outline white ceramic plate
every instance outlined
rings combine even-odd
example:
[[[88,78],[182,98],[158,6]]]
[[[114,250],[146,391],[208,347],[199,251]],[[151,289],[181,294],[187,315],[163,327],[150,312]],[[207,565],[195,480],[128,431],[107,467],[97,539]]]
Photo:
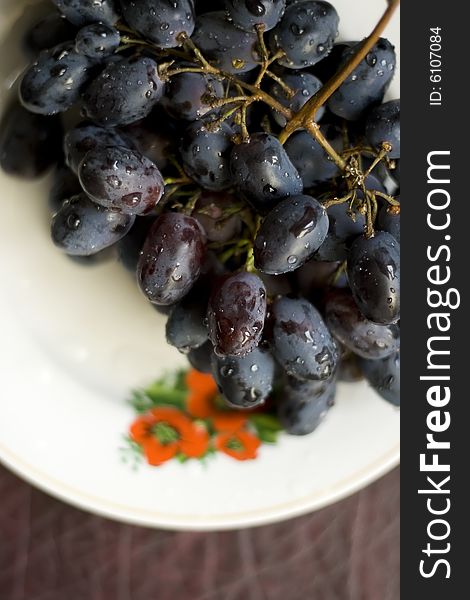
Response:
[[[136,416],[125,401],[130,389],[148,383],[165,371],[185,364],[182,357],[164,343],[164,319],[148,306],[131,278],[114,262],[89,268],[76,265],[55,250],[49,239],[49,217],[46,200],[49,182],[23,183],[0,174],[0,288],[0,361],[1,383],[0,414],[0,459],[22,477],[46,491],[77,506],[112,518],[143,525],[180,529],[222,529],[267,523],[315,510],[358,490],[396,465],[399,457],[399,413],[364,385],[340,385],[336,405],[315,434],[302,438],[283,436],[276,446],[261,446],[258,460],[238,462],[219,453],[205,465],[193,460],[183,464],[173,461],[155,469],[145,464],[135,471],[121,461],[122,435]],[[0,9],[0,75],[3,80],[0,101],[3,105],[12,81],[21,70],[20,53],[16,50],[18,30],[14,26],[27,3],[4,0]],[[341,37],[357,40],[368,33],[386,4],[377,0],[335,0],[341,19]],[[397,46],[399,42],[399,16],[386,33]],[[389,94],[398,98],[398,75]]]

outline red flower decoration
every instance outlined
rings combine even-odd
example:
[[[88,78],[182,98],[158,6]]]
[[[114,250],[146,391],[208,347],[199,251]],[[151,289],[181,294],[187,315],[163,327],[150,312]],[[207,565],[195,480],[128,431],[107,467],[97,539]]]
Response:
[[[217,435],[214,441],[215,447],[220,451],[236,459],[241,461],[253,459],[257,458],[257,451],[261,443],[260,439],[253,434],[245,430],[241,430],[236,432],[227,432]]]
[[[153,409],[148,413],[138,418],[130,427],[130,435],[132,440],[140,445],[149,464],[158,466],[169,460],[179,453],[190,458],[200,458],[208,451],[209,437],[205,428],[193,422],[176,408],[162,407]]]

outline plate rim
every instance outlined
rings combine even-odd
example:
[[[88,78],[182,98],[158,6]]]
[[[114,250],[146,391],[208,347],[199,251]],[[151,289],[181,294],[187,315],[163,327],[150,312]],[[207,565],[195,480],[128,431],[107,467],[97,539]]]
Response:
[[[400,440],[384,454],[350,475],[332,485],[301,498],[273,506],[239,513],[230,513],[210,519],[207,515],[201,516],[187,514],[183,516],[142,509],[110,502],[102,498],[83,492],[48,475],[29,464],[0,443],[0,463],[20,478],[43,492],[76,508],[92,514],[126,524],[151,528],[178,531],[220,531],[267,525],[272,524],[311,513],[344,499],[384,476],[400,464]]]

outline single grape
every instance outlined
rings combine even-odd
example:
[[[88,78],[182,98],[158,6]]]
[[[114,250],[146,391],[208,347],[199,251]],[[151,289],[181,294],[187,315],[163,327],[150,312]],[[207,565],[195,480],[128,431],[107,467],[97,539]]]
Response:
[[[395,406],[400,406],[400,353],[397,352],[381,360],[372,360],[360,359],[360,366],[366,378],[370,384],[379,394],[383,398]]]
[[[395,71],[396,59],[394,48],[386,38],[381,38],[374,47],[328,100],[328,108],[336,115],[350,121],[355,121],[363,117],[372,106],[379,104],[382,100]],[[342,65],[357,52],[357,43],[344,48],[342,60]]]
[[[109,146],[127,146],[124,138],[116,131],[104,128],[89,122],[82,122],[67,132],[64,138],[64,153],[67,164],[74,173],[78,173],[80,163],[88,152],[97,148]]]
[[[346,260],[348,255],[349,247],[356,238],[363,233],[366,221],[365,216],[356,211],[353,212],[354,220],[349,213],[349,204],[346,202],[341,204],[330,206],[327,211],[329,222],[329,226],[328,233],[323,244],[319,248],[315,258],[320,261],[330,261],[334,262]]]
[[[336,389],[336,382],[334,377],[321,381],[300,381],[291,377],[283,389],[278,408],[278,417],[285,431],[292,435],[306,435],[312,433],[323,420],[329,410],[334,404]]]
[[[114,0],[51,0],[66,18],[73,24],[77,26],[82,26],[89,23],[102,22],[108,25],[114,25],[118,20],[119,16],[116,9]]]
[[[296,288],[301,296],[312,299],[319,291],[334,285],[335,276],[341,264],[340,262],[328,262],[318,261],[313,258],[295,271],[295,290]]]
[[[33,114],[15,102],[3,115],[0,125],[0,167],[9,174],[28,179],[33,179],[41,175],[59,159],[61,152],[61,144],[62,128],[59,118]]]
[[[302,181],[297,171],[291,162],[285,150],[276,137],[266,133],[254,133],[248,141],[234,146],[230,160],[230,167],[234,184],[260,212],[266,212],[275,206],[282,198],[302,194],[303,188]]]
[[[182,40],[178,37],[183,33],[191,36],[195,26],[194,3],[190,0],[120,0],[122,14],[128,25],[142,36],[152,42],[159,48],[172,48],[182,45]]]
[[[117,146],[108,146],[106,147],[97,147],[86,154],[79,167],[79,178],[85,192],[97,203],[107,208],[118,210],[123,213],[136,215],[149,213],[155,207],[164,193],[164,183],[161,174],[156,165],[137,151]]]
[[[228,356],[222,357],[212,354],[212,371],[220,392],[230,406],[238,408],[252,408],[261,404],[267,399],[271,392],[275,373],[275,364],[273,358],[268,352],[256,348],[245,357]]]
[[[158,166],[161,172],[170,165],[169,157],[176,154],[176,139],[178,132],[173,124],[166,116],[165,112],[157,106],[147,118],[141,121],[128,125],[121,129],[121,134],[129,141],[128,145],[135,148],[142,154]]]
[[[243,73],[255,69],[260,59],[258,52],[258,41],[256,33],[242,31],[228,21],[224,11],[214,11],[199,16],[196,20],[196,26],[192,37],[193,41],[207,59],[217,68],[230,73]]]
[[[296,93],[291,98],[284,88],[278,82],[273,82],[270,86],[269,91],[271,95],[284,106],[292,110],[294,114],[299,111],[310,98],[315,95],[322,86],[322,82],[315,76],[307,72],[287,72],[282,73],[280,76],[284,83]],[[287,123],[286,117],[272,108],[271,112],[276,123],[281,127],[285,127]],[[317,123],[322,117],[325,111],[324,107],[320,107],[316,114]]]
[[[375,323],[386,325],[397,322],[400,316],[400,251],[398,243],[390,233],[382,231],[377,231],[374,236],[368,239],[364,236],[359,236],[353,243],[349,252],[347,268],[349,281],[354,298],[359,308],[366,318]]]
[[[271,343],[274,356],[288,374],[303,380],[322,380],[327,379],[335,372],[339,359],[337,346],[321,316],[317,309],[306,300],[281,297],[274,301],[272,307],[273,330]]]
[[[367,117],[365,134],[369,141],[373,147],[380,147],[383,142],[388,142],[392,145],[392,149],[387,156],[392,159],[400,159],[400,99],[387,102],[374,108]]]
[[[187,358],[192,367],[197,370],[204,373],[210,373],[212,368],[211,364],[213,353],[213,348],[211,342],[207,340],[207,342],[197,348],[192,349],[187,353]]]
[[[178,213],[167,212],[161,215],[153,225],[146,239],[137,269],[138,279],[141,289],[150,301],[156,304],[168,305],[176,303],[186,295],[199,277],[205,256],[205,237],[201,227],[196,220],[191,217]]]
[[[181,352],[186,354],[191,350],[202,346],[208,339],[208,331],[206,323],[206,319],[208,295],[200,286],[195,286],[173,309],[166,323],[166,339],[169,344],[175,347]]]
[[[100,23],[93,23],[82,28],[77,34],[75,41],[75,47],[77,52],[85,55],[93,59],[98,59],[106,57],[114,53],[120,44],[120,33],[116,28]]]
[[[397,351],[400,345],[400,329],[397,324],[387,325],[376,324],[366,319],[357,306],[351,293],[346,290],[333,290],[328,293],[325,309],[325,320],[330,331],[343,345],[356,354],[367,359],[379,359],[384,358]]]
[[[238,214],[232,214],[238,200],[232,195],[226,192],[222,193],[204,191],[201,195],[197,202],[191,216],[197,219],[205,231],[208,241],[213,242],[224,243],[237,238],[241,232],[242,226],[242,221]]]
[[[264,31],[270,30],[277,25],[284,12],[286,4],[286,0],[225,0],[225,6],[230,19],[235,26],[245,31],[251,32],[261,25],[264,26]]]
[[[117,243],[117,251],[118,259],[128,271],[135,275],[138,263],[143,246],[151,227],[155,221],[154,216],[138,216],[128,234]]]
[[[228,188],[231,184],[229,161],[230,154],[233,144],[231,140],[234,131],[224,122],[214,130],[210,129],[209,125],[203,122],[196,121],[187,127],[180,148],[180,152],[184,167],[189,176],[205,189],[220,191]]]
[[[288,198],[279,202],[266,216],[259,229],[254,242],[254,256],[256,268],[265,273],[277,275],[293,271],[300,267],[314,254],[324,241],[328,231],[328,219],[326,211],[318,201],[310,196],[301,195]]]
[[[47,115],[51,115],[63,112],[72,107],[79,99],[81,91],[91,75],[93,63],[89,58],[76,52],[73,42],[67,42],[51,49],[42,51],[35,62],[27,69],[21,81],[19,90],[21,102],[31,112]]]
[[[36,55],[40,52],[73,39],[76,34],[76,28],[62,15],[55,10],[37,22],[27,33],[24,40],[27,49]]]
[[[51,231],[54,244],[70,255],[79,256],[88,256],[96,253],[114,244],[127,234],[134,221],[134,217],[108,210],[92,202],[85,194],[81,193],[64,202],[62,206],[53,218]]]
[[[52,184],[50,190],[48,202],[51,213],[54,214],[60,209],[64,201],[74,196],[79,194],[83,191],[77,176],[64,164],[60,163],[54,171]]]
[[[161,103],[170,116],[177,120],[179,119],[193,121],[200,118],[212,110],[211,102],[217,98],[222,98],[224,95],[224,87],[222,81],[209,74],[199,73],[185,72],[172,76],[166,87],[165,94],[162,99]]]
[[[149,57],[134,56],[109,63],[104,69],[90,84],[84,94],[84,111],[87,117],[100,124],[109,127],[126,125],[146,117],[162,96],[164,89],[164,85],[159,76],[157,63]]]
[[[207,312],[208,318],[209,336],[214,346],[215,352],[219,355],[244,356],[253,350],[260,342],[263,330],[266,313],[266,290],[262,281],[257,275],[245,272],[240,272],[224,276],[216,282],[210,298]]]
[[[339,175],[340,171],[334,162],[314,138],[306,131],[298,131],[291,136],[284,145],[284,147],[290,159],[300,175],[303,181],[305,188],[309,188]],[[335,150],[340,153],[343,149],[343,136],[340,128],[332,125],[321,125],[320,130]]]
[[[329,2],[304,0],[304,1],[289,5],[286,9],[283,17],[275,29],[271,31],[270,44],[274,51],[280,49],[285,52],[286,56],[278,61],[282,65],[294,69],[303,68],[314,65],[328,55],[338,34],[339,17],[333,6]]]
[[[400,213],[396,211],[396,207],[389,207],[388,205],[384,205],[379,209],[377,220],[377,224],[380,229],[389,233],[397,240],[398,244],[400,244]],[[400,196],[395,197],[399,202]]]

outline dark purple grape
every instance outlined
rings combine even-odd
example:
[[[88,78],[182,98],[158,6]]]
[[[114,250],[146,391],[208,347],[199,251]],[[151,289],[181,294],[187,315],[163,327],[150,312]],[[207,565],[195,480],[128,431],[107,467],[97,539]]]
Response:
[[[387,325],[378,325],[366,319],[357,306],[350,292],[346,290],[333,290],[328,295],[325,310],[325,320],[330,331],[343,345],[356,354],[367,359],[380,359],[398,351],[400,344],[400,330],[397,324]]]
[[[184,167],[189,176],[203,187],[210,190],[219,191],[226,189],[232,184],[229,166],[230,153],[233,145],[231,139],[234,131],[224,122],[214,130],[209,129],[209,125],[196,121],[186,129],[180,148],[180,152]]]
[[[398,352],[382,360],[372,360],[360,359],[360,366],[366,378],[370,384],[381,397],[395,406],[400,406],[400,353]]]
[[[43,18],[34,25],[27,33],[24,39],[27,49],[31,51],[36,55],[41,51],[45,50],[71,40],[75,38],[76,29],[66,18],[56,11],[54,11]]]
[[[114,25],[117,21],[119,17],[116,9],[114,0],[51,0],[71,23],[77,26],[82,26],[88,23],[101,22],[110,25]]]
[[[330,261],[334,262],[347,260],[348,250],[352,242],[363,233],[366,221],[364,215],[356,211],[353,212],[355,221],[349,214],[349,204],[346,202],[328,208],[327,212],[329,220],[329,226],[328,233],[323,243],[320,247],[315,257],[318,261]]]
[[[64,138],[64,151],[66,163],[74,173],[78,173],[79,165],[87,153],[96,148],[110,146],[127,146],[124,138],[117,132],[111,129],[106,129],[89,122],[83,122],[67,132]]]
[[[170,116],[178,120],[179,119],[193,121],[200,118],[212,110],[211,102],[217,98],[222,98],[224,95],[224,87],[222,81],[209,74],[185,72],[172,76],[166,87],[165,94],[162,99],[161,103]]]
[[[31,112],[47,115],[51,115],[63,112],[72,107],[79,99],[81,91],[91,75],[91,68],[94,63],[87,57],[76,52],[73,42],[69,42],[56,46],[49,50],[42,51],[35,62],[27,69],[20,83],[20,99],[24,106]]]
[[[207,306],[208,294],[197,285],[193,290],[183,298],[180,302],[175,305],[166,323],[166,339],[169,344],[175,347],[182,353],[186,353],[203,345],[208,339],[208,331],[206,321]]]
[[[135,148],[155,164],[162,171],[170,165],[169,156],[176,154],[176,141],[177,131],[166,115],[163,110],[154,110],[146,119],[122,128],[121,133],[125,138],[129,140],[131,146]]]
[[[272,334],[272,347],[273,353],[279,363],[289,375],[305,380],[322,380],[327,379],[335,372],[339,359],[337,347],[320,314],[314,306],[304,299],[293,299],[286,297],[282,297],[275,300],[272,306],[273,329]]]
[[[94,254],[114,244],[127,234],[134,221],[134,217],[108,210],[92,202],[85,194],[81,193],[64,202],[62,206],[53,218],[51,231],[54,244],[70,255],[79,256],[86,256]]]
[[[387,232],[377,231],[374,236],[368,239],[364,236],[359,236],[353,243],[350,249],[348,259],[348,278],[354,298],[359,308],[366,318],[375,323],[387,325],[398,321],[400,317],[400,251],[398,243],[392,235]]]
[[[224,357],[212,356],[212,371],[220,392],[230,406],[238,408],[252,408],[261,404],[267,399],[271,392],[275,373],[275,364],[273,358],[268,352],[256,348],[245,357],[228,356]]]
[[[321,381],[300,381],[290,377],[283,389],[278,408],[278,417],[285,431],[292,435],[306,435],[312,433],[323,420],[329,410],[334,404],[336,389],[336,381],[334,377]]]
[[[77,52],[85,55],[93,59],[98,59],[106,57],[114,53],[120,45],[120,33],[116,28],[100,23],[93,23],[82,28],[77,34],[75,41],[75,47]]]
[[[201,15],[196,20],[196,25],[192,39],[203,54],[215,67],[230,73],[243,73],[256,68],[260,58],[258,54],[258,41],[256,33],[242,31],[228,21],[224,11],[216,11]]]
[[[120,126],[129,124],[146,117],[161,97],[164,90],[164,85],[159,76],[157,62],[147,57],[134,56],[109,63],[99,75],[93,80],[84,93],[84,111],[87,117],[107,127]]]
[[[328,231],[328,219],[326,211],[317,200],[309,196],[299,195],[281,201],[268,213],[260,227],[254,242],[254,256],[256,269],[269,274],[277,275],[293,271],[300,267],[314,254],[324,241]]]
[[[195,26],[194,3],[190,0],[120,0],[121,11],[124,18],[130,27],[160,48],[173,48],[181,45],[182,41],[179,37],[182,32],[191,37]]]
[[[340,262],[323,262],[312,259],[295,271],[295,287],[302,296],[311,299],[318,291],[329,287],[333,284],[337,271],[341,264]]]
[[[260,342],[263,330],[266,313],[266,289],[261,279],[256,275],[244,271],[222,277],[215,285],[210,298],[207,312],[208,318],[209,336],[214,346],[215,352],[219,355],[244,356],[253,350]]]
[[[378,229],[389,232],[397,241],[400,245],[400,212],[397,213],[395,207],[390,207],[387,205],[383,205],[380,209],[378,213],[377,221]],[[396,197],[399,202],[400,196]]]
[[[126,236],[119,241],[117,245],[117,251],[118,259],[128,271],[135,275],[138,263],[143,246],[150,229],[155,221],[154,216],[145,216],[143,217],[137,217],[134,224]]]
[[[49,207],[53,215],[61,208],[64,201],[74,196],[80,194],[83,190],[77,177],[65,164],[59,164],[54,173],[51,187],[49,195]]]
[[[286,0],[225,0],[225,6],[230,19],[235,26],[245,31],[251,32],[255,30],[257,26],[264,25],[264,31],[268,31],[277,25],[284,12],[286,4]]]
[[[61,143],[62,129],[60,121],[57,117],[47,117],[29,112],[16,102],[6,112],[3,116],[0,125],[0,167],[9,174],[28,179],[33,179],[41,175],[59,159],[61,152]]]
[[[338,33],[339,17],[333,6],[327,2],[305,0],[288,6],[281,21],[271,33],[270,42],[273,49],[282,49],[287,56],[278,61],[282,65],[291,68],[304,68],[315,64],[324,58],[331,50]]]
[[[383,142],[389,142],[392,146],[392,150],[388,153],[388,157],[392,159],[400,159],[400,99],[387,102],[374,108],[367,117],[366,126],[366,136],[373,147],[380,147]]]
[[[276,137],[266,133],[254,133],[248,141],[234,146],[230,161],[230,167],[234,183],[237,187],[258,210],[265,213],[275,206],[282,198],[302,194],[303,188],[302,181],[297,171],[291,162],[285,150]]]
[[[285,71],[280,76],[284,83],[296,92],[294,96],[290,97],[282,86],[275,82],[270,85],[270,94],[285,107],[291,109],[294,114],[300,110],[311,97],[315,95],[322,86],[322,82],[313,75],[307,72],[291,72]],[[271,110],[273,117],[279,126],[285,127],[287,123],[286,117],[273,109]],[[320,107],[316,114],[317,123],[322,117],[325,111],[324,107]]]
[[[138,215],[150,213],[155,207],[164,193],[164,183],[161,174],[156,165],[137,151],[117,146],[109,147],[97,147],[86,154],[79,168],[79,178],[85,192],[96,202],[102,206],[128,214]]]
[[[138,279],[141,289],[151,302],[157,304],[168,305],[176,303],[187,294],[198,278],[204,261],[206,249],[204,233],[197,221],[191,217],[176,213],[168,213],[161,215],[153,225],[145,242],[138,266]]]
[[[381,38],[366,57],[333,94],[328,101],[328,108],[336,115],[348,120],[355,121],[363,117],[372,106],[379,104],[382,100],[395,71],[396,59],[394,48],[386,38]],[[344,48],[342,60],[342,65],[357,52],[357,44]]]
[[[337,166],[325,151],[309,133],[305,131],[298,131],[291,136],[286,142],[284,147],[290,159],[302,178],[305,188],[309,188],[339,175],[340,172]],[[320,130],[335,150],[340,153],[343,149],[343,137],[340,128],[332,125],[321,125]]]
[[[211,364],[213,353],[213,348],[211,343],[212,342],[208,341],[201,346],[193,349],[188,352],[187,358],[192,367],[197,370],[204,373],[210,373],[212,368]]]
[[[236,214],[230,214],[237,202],[236,198],[230,194],[226,193],[208,192],[203,192],[198,200],[192,213],[192,216],[197,219],[205,231],[208,241],[222,243],[227,242],[238,237],[241,231],[242,225],[241,218]]]

